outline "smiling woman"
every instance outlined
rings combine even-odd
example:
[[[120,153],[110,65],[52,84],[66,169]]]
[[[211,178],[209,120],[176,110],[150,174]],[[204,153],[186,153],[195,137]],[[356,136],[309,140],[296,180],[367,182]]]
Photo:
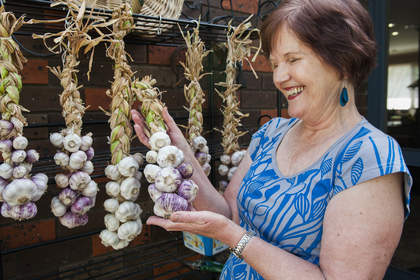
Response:
[[[357,0],[285,0],[265,20],[262,30],[265,52],[273,66],[273,80],[276,87],[287,97],[290,119],[276,118],[267,123],[253,135],[247,153],[230,182],[223,197],[216,191],[200,168],[190,149],[184,149],[185,157],[191,161],[196,171],[192,178],[200,187],[193,205],[198,211],[176,212],[167,220],[156,217],[150,217],[147,223],[160,226],[171,231],[187,231],[217,239],[233,248],[221,274],[222,280],[235,279],[382,279],[400,238],[404,220],[408,215],[412,180],[397,142],[376,128],[360,115],[355,104],[355,90],[367,77],[374,65],[376,49],[369,15]],[[163,116],[168,126],[170,139],[179,147],[187,147],[186,140],[168,113]],[[134,111],[133,119],[139,126],[143,125],[143,121]],[[147,138],[140,133],[139,138],[146,142]]]

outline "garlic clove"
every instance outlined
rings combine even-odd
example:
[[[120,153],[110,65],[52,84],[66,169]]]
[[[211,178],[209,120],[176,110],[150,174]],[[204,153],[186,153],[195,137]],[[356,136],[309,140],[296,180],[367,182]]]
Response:
[[[11,182],[7,185],[3,191],[2,195],[4,200],[11,206],[21,205],[26,203],[30,201],[37,188],[35,184],[32,180],[23,178],[25,179],[16,179]]]
[[[79,149],[81,145],[81,137],[77,135],[72,133],[64,137],[63,142],[64,149],[72,153],[79,151]]]
[[[104,217],[104,222],[105,226],[108,230],[113,232],[117,231],[120,225],[120,223],[118,219],[112,214],[106,214]]]
[[[118,170],[117,166],[113,165],[108,165],[105,169],[104,171],[107,178],[109,178],[111,180],[117,181],[121,176],[120,172]]]
[[[138,163],[133,157],[129,156],[123,158],[117,165],[119,173],[126,177],[131,177],[135,175],[139,168],[139,164]]]
[[[162,148],[171,144],[171,142],[170,138],[166,132],[162,132],[161,131],[154,133],[149,139],[149,143],[151,147],[152,150],[158,151]]]
[[[175,146],[166,146],[160,149],[158,153],[157,162],[159,166],[163,168],[166,167],[176,167],[181,164],[184,160],[184,155],[182,151]]]
[[[26,137],[22,136],[15,137],[12,144],[14,149],[18,150],[22,150],[26,149],[27,145],[28,145],[28,141]]]
[[[64,138],[62,134],[57,132],[55,133],[50,134],[50,141],[55,147],[60,148],[63,146],[63,140]]]
[[[63,216],[66,212],[67,211],[67,207],[62,203],[61,203],[60,199],[56,196],[52,198],[51,203],[51,210],[54,215],[54,216],[59,217]]]

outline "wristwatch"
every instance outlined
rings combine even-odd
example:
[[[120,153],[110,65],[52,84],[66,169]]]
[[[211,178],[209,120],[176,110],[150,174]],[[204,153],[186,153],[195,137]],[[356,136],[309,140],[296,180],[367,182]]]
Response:
[[[246,246],[249,242],[255,235],[255,233],[250,231],[247,231],[242,237],[234,248],[229,248],[231,253],[235,255],[237,257],[241,259],[243,259],[242,254],[243,251]]]

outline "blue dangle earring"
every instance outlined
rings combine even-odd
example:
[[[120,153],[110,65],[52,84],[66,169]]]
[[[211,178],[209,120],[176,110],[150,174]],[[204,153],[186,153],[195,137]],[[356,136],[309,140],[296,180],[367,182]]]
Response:
[[[343,108],[346,105],[349,99],[348,94],[347,88],[345,87],[344,87],[341,92],[340,97],[340,104]]]

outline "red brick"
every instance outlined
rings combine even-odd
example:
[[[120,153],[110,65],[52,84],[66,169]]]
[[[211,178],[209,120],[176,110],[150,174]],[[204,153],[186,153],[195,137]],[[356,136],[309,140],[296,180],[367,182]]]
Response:
[[[271,116],[269,117],[274,118],[278,117],[278,110],[276,109],[264,109],[266,110],[261,110],[261,116],[266,115]],[[269,121],[269,118],[267,117],[265,117],[261,119],[260,125],[262,125],[268,121]]]
[[[106,94],[106,90],[108,89],[102,88],[85,88],[84,93],[85,91],[85,100],[86,106],[89,106],[88,110],[100,110],[99,107],[101,107],[106,110],[108,110],[111,102],[111,98],[109,98]]]
[[[187,272],[191,271],[190,269],[186,267],[180,262],[170,262],[172,263],[165,264],[154,268],[153,271],[153,275],[155,276],[154,280],[163,280],[172,279]],[[159,277],[159,275],[160,275],[172,270],[176,270],[172,272],[171,272]]]
[[[176,48],[175,47],[155,46],[148,46],[148,48],[149,64],[170,65],[171,63],[171,56],[174,51]]]
[[[48,61],[43,59],[29,59],[27,63],[24,66],[22,73],[22,80],[24,84],[48,84],[48,70],[46,66],[48,65]]]
[[[253,14],[257,13],[258,9],[258,0],[234,0],[236,1],[232,1],[234,11],[238,11],[248,13]],[[226,9],[231,9],[229,0],[224,0],[222,3],[223,8]]]
[[[47,241],[49,240],[53,240],[56,238],[55,233],[55,222],[53,218],[45,220],[34,221],[23,223],[17,223],[9,226],[5,226],[1,228],[0,233],[0,240],[2,240],[2,247],[8,249],[20,247]]]
[[[254,69],[255,71],[260,72],[272,72],[272,68],[269,62],[265,56],[260,55],[256,58],[255,62],[251,62]],[[243,70],[250,71],[251,71],[251,69],[248,62],[244,61],[243,66]],[[252,57],[250,57],[249,60],[251,61]]]

